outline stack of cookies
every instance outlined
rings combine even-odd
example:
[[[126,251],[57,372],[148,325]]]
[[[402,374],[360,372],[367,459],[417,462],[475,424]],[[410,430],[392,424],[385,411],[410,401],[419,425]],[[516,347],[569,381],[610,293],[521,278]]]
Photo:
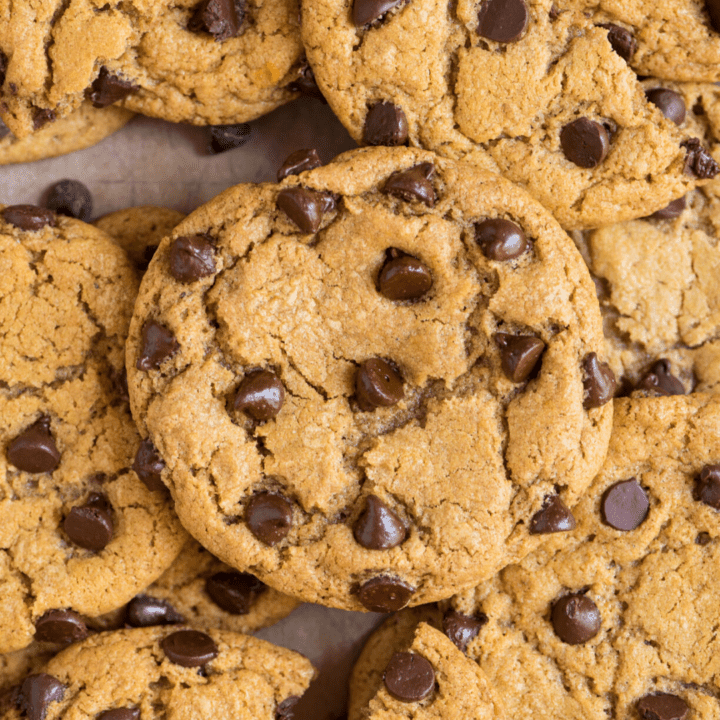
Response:
[[[720,203],[720,6],[716,0],[561,0],[485,0],[451,3],[429,0],[232,0],[41,0],[0,4],[0,113],[5,125],[0,162],[29,161],[96,143],[137,113],[208,126],[217,152],[244,144],[249,121],[303,93],[323,95],[360,147],[323,166],[316,150],[298,149],[279,168],[276,182],[233,186],[187,216],[165,208],[129,208],[92,220],[92,197],[76,180],[57,184],[40,205],[0,205],[0,588],[0,714],[3,720],[148,720],[158,717],[288,720],[316,672],[306,657],[249,635],[287,616],[301,601],[349,611],[392,613],[366,643],[351,675],[348,720],[581,720],[717,720],[720,716],[720,580]]]

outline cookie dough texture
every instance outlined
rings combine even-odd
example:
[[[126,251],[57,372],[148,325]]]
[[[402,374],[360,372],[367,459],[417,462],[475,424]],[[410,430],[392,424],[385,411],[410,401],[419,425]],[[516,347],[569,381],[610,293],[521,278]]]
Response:
[[[140,717],[165,717],[174,719],[232,717],[238,720],[275,720],[277,706],[290,697],[302,695],[314,676],[314,669],[308,660],[297,653],[248,636],[215,630],[208,632],[218,649],[218,655],[202,667],[184,667],[171,661],[162,648],[161,641],[178,629],[173,627],[124,630],[96,635],[65,650],[50,661],[43,670],[66,686],[62,700],[47,704],[47,720],[68,717],[90,719],[108,710],[139,707]],[[3,720],[14,720],[23,716],[15,707],[3,714]]]
[[[240,36],[218,42],[208,33],[187,30],[197,0],[133,0],[107,3],[103,0],[46,0],[30,4],[13,0],[2,0],[0,7],[0,48],[8,59],[0,112],[7,125],[20,138],[32,133],[36,111],[51,110],[58,119],[77,109],[102,68],[139,88],[120,101],[124,108],[175,122],[187,122],[201,125],[243,122],[262,115],[298,96],[284,86],[297,79],[302,51],[298,27],[298,7],[295,0],[248,1]]]
[[[517,42],[502,44],[481,38],[476,31],[479,3],[469,0],[449,4],[440,0],[413,0],[395,7],[374,25],[358,28],[352,23],[352,0],[306,0],[303,6],[303,40],[319,86],[339,119],[357,141],[361,143],[368,109],[382,100],[400,106],[407,117],[409,142],[449,156],[485,163],[489,154],[506,177],[525,186],[567,229],[591,228],[647,215],[695,186],[698,179],[684,172],[686,150],[680,146],[689,136],[663,117],[659,110],[647,100],[633,70],[613,51],[604,28],[597,27],[578,12],[563,12],[553,19],[550,0],[528,0],[529,24]],[[607,126],[609,137],[608,155],[592,170],[571,163],[561,149],[560,134],[564,126],[582,117]]]
[[[120,389],[124,357],[124,345],[137,288],[135,273],[124,253],[102,232],[81,222],[58,215],[55,226],[33,231],[21,231],[0,217],[0,448],[0,584],[3,601],[0,605],[0,650],[7,652],[27,646],[33,639],[35,621],[50,609],[69,609],[92,618],[120,607],[169,568],[187,538],[162,493],[151,493],[130,469],[140,441]],[[110,543],[100,552],[87,551],[71,542],[62,526],[72,507],[83,505],[92,493],[102,494],[109,503],[114,530]],[[19,470],[8,460],[7,449],[10,443],[41,418],[49,418],[49,431],[62,458],[53,472],[33,473]]]
[[[193,213],[163,241],[143,281],[129,338],[127,360],[133,416],[167,463],[161,479],[171,488],[179,515],[190,532],[223,561],[301,599],[349,609],[364,609],[353,592],[367,579],[389,574],[413,587],[412,605],[451,595],[453,587],[469,587],[539,543],[527,530],[529,519],[557,487],[568,506],[576,502],[604,459],[611,425],[611,404],[587,411],[583,407],[583,357],[602,346],[600,319],[593,287],[579,254],[551,216],[524,192],[498,177],[420,150],[383,148],[352,151],[326,166],[273,185],[237,185]],[[430,268],[434,283],[426,298],[413,303],[391,301],[377,291],[376,280],[390,247],[418,258]],[[404,379],[404,398],[396,405],[361,413],[354,396],[357,365],[374,356],[393,360]],[[244,375],[261,367],[277,373],[285,389],[285,402],[276,418],[258,424],[233,409],[233,398]],[[500,330],[537,335],[547,343],[538,378],[516,385],[502,373],[494,332]],[[391,550],[369,550],[354,541],[353,528],[371,493],[387,504],[408,528],[407,540]],[[292,502],[292,528],[274,548],[257,539],[244,522],[248,500],[260,492],[280,493]],[[488,261],[474,239],[475,223],[490,217],[512,218],[530,238],[530,250],[515,261]],[[280,190],[300,187],[337,195],[337,209],[327,212],[317,235],[306,235],[275,205]],[[169,274],[169,257],[175,238],[200,234],[213,239],[215,273],[193,283],[180,283]],[[389,176],[423,162],[434,163],[435,207],[393,198],[381,191]],[[162,324],[176,339],[178,350],[150,371],[138,370],[146,322]]]

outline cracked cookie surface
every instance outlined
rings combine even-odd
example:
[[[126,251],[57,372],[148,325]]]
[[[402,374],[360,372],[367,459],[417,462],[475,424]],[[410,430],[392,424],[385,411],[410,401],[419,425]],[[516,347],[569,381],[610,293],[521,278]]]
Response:
[[[221,560],[297,597],[345,609],[391,608],[446,597],[529,552],[542,538],[527,531],[530,518],[557,492],[568,505],[575,502],[600,466],[607,447],[611,418],[610,403],[587,408],[585,360],[603,345],[597,302],[586,268],[575,248],[550,215],[523,191],[495,175],[418,150],[382,148],[349,152],[328,166],[287,178],[279,185],[237,185],[193,213],[163,241],[143,280],[128,342],[127,363],[133,415],[164,465],[161,473],[186,528]],[[316,233],[298,229],[314,218]],[[394,299],[410,288],[413,299]]]

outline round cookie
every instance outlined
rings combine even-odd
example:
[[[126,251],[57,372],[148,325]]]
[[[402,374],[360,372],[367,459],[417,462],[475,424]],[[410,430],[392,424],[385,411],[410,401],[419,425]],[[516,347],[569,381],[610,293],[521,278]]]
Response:
[[[549,214],[521,190],[499,177],[419,150],[380,148],[347,152],[330,165],[287,178],[280,184],[235,186],[193,213],[161,243],[142,284],[126,352],[133,414],[143,434],[155,477],[168,484],[185,527],[206,547],[225,562],[303,600],[349,609],[388,610],[450,596],[453,587],[467,587],[528,552],[544,538],[527,527],[548,501],[573,504],[604,459],[610,430],[609,378],[597,355],[602,343],[598,305],[585,266],[572,243]]]
[[[6,3],[0,10],[0,85],[3,92],[0,112],[6,124],[20,138],[32,133],[40,121],[63,118],[88,98],[97,108],[117,103],[130,110],[175,122],[187,122],[199,125],[235,124],[256,118],[298,96],[297,80],[302,80],[303,54],[298,25],[299,16],[297,0],[199,0],[161,0],[110,4],[87,0],[44,0],[40,4],[22,9]]]
[[[136,275],[124,252],[97,228],[34,206],[10,206],[0,210],[0,333],[3,338],[0,371],[0,563],[3,602],[0,607],[0,651],[22,649],[34,639],[76,640],[88,633],[83,616],[93,617],[118,609],[169,567],[187,538],[163,493],[151,492],[130,468],[140,442],[122,388],[124,345],[137,288]]]
[[[367,0],[304,0],[302,35],[318,84],[339,119],[359,143],[422,146],[448,156],[486,164],[488,154],[506,178],[522,184],[568,229],[591,228],[643,216],[660,208],[719,171],[700,141],[668,122],[644,94],[635,74],[609,42],[607,29],[595,26],[579,12],[555,13],[551,0],[517,0],[512,2],[464,0],[453,6],[439,0],[415,0],[380,4]]]
[[[62,155],[94,145],[121,128],[133,117],[133,113],[122,108],[112,107],[101,110],[94,108],[91,103],[85,102],[73,113],[36,131],[31,136],[17,139],[0,119],[0,165],[29,162]]]

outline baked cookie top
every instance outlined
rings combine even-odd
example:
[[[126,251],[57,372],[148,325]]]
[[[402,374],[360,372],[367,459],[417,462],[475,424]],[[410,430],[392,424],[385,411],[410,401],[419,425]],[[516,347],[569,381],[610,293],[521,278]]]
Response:
[[[98,107],[118,103],[127,109],[172,121],[204,125],[242,122],[263,115],[300,94],[289,86],[299,78],[302,49],[298,26],[297,0],[133,0],[108,3],[103,0],[44,0],[30,5],[5,1],[0,4],[0,116],[19,138],[31,133],[40,125],[69,114],[87,97]]]
[[[0,210],[0,447],[0,573],[3,601],[0,605],[0,648],[6,652],[26,646],[35,638],[59,637],[76,640],[88,632],[81,616],[96,616],[121,607],[169,567],[187,538],[163,494],[149,491],[130,468],[140,441],[121,390],[125,340],[138,284],[126,255],[102,232],[89,225],[31,206],[10,206]]]
[[[607,27],[596,26],[580,12],[556,12],[551,0],[484,0],[461,0],[456,4],[432,0],[378,3],[371,0],[306,0],[303,6],[302,38],[321,90],[343,124],[358,142],[387,145],[408,144],[425,147],[447,156],[485,163],[488,154],[507,178],[522,184],[553,213],[563,227],[574,229],[597,227],[650,214],[719,171],[698,139],[668,121],[646,97],[635,73],[609,42]]]
[[[349,152],[329,165],[272,184],[235,186],[194,212],[163,241],[142,283],[129,338],[127,360],[132,409],[160,478],[170,487],[182,522],[197,539],[225,562],[301,599],[349,609],[392,609],[450,596],[452,587],[466,587],[526,553],[542,539],[528,532],[530,520],[558,491],[564,503],[574,504],[604,459],[610,426],[610,379],[597,354],[603,343],[596,297],[581,256],[551,216],[523,191],[495,175],[418,150],[379,148]]]

